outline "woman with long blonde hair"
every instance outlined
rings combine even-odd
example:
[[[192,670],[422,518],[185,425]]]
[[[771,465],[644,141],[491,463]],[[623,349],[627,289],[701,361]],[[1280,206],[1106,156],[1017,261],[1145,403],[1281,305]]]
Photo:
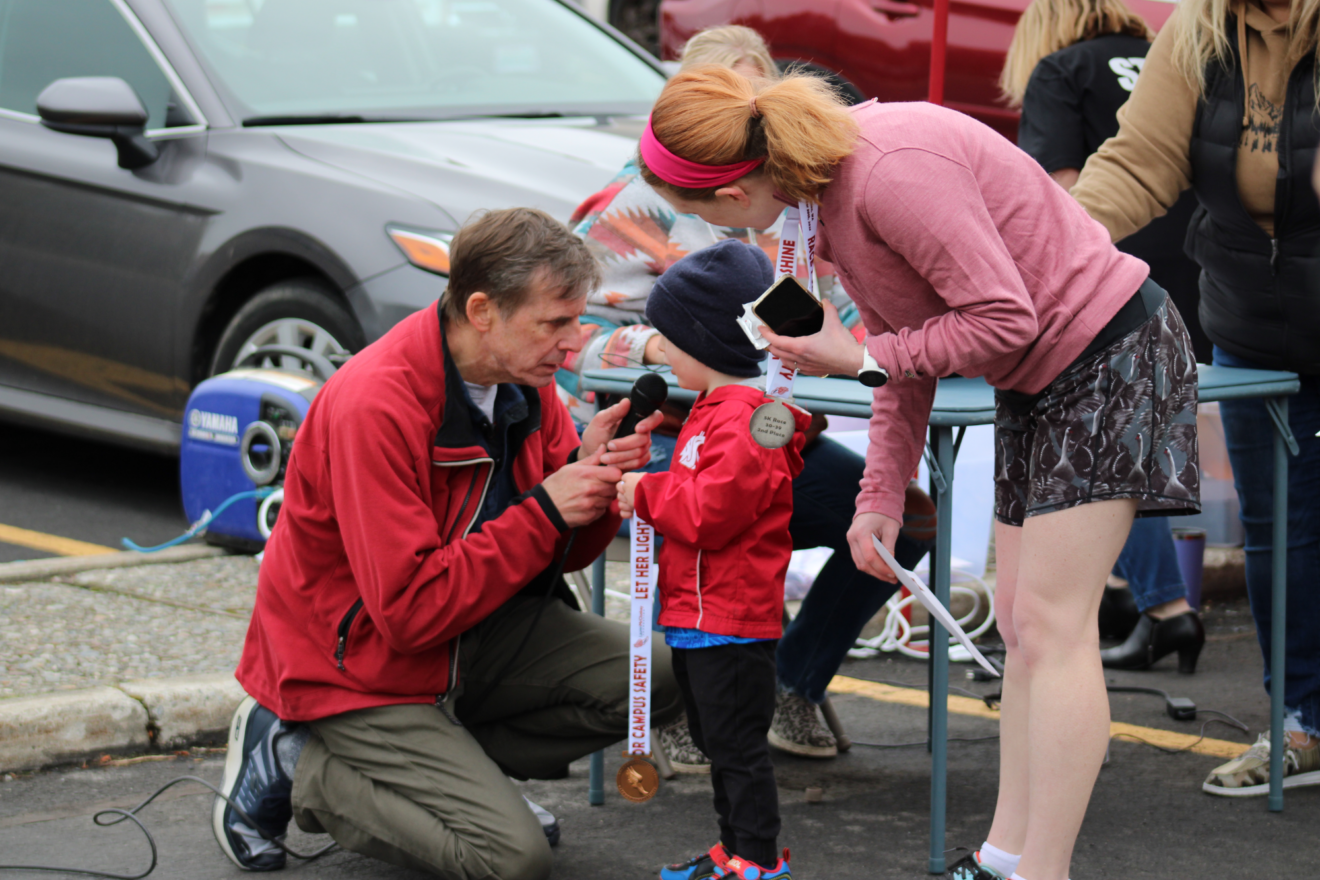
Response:
[[[792,369],[856,377],[874,389],[866,468],[848,538],[855,565],[880,579],[896,580],[871,541],[892,548],[902,524],[904,489],[920,458],[937,380],[952,373],[983,377],[996,388],[997,612],[1007,651],[1002,704],[1000,798],[991,842],[1021,856],[1018,880],[1067,880],[1074,843],[1109,739],[1109,713],[1095,621],[1102,590],[1135,516],[1198,510],[1199,484],[1195,430],[1196,375],[1188,338],[1177,312],[1141,262],[1114,249],[1107,234],[1032,159],[987,127],[957,112],[929,104],[864,104],[848,109],[818,79],[790,75],[777,82],[749,80],[723,68],[702,67],[677,75],[661,92],[639,145],[642,174],[675,209],[723,225],[763,226],[789,203],[818,227],[818,253],[831,261],[864,318],[866,340],[855,340],[826,303],[824,330],[797,340],[763,331],[773,353]]]
[[[1119,0],[1033,0],[1020,17],[1008,50],[999,82],[1000,88],[1011,107],[1021,108],[1029,80],[1041,60],[1065,48],[1104,36],[1130,36],[1150,42],[1154,36],[1146,22]]]
[[[1214,345],[1215,365],[1288,370],[1301,374],[1301,392],[1289,399],[1289,423],[1301,450],[1289,466],[1285,708],[1286,754],[1282,756],[1286,787],[1320,785],[1320,578],[1320,438],[1320,297],[1315,290],[1320,234],[1320,204],[1309,182],[1320,135],[1317,94],[1320,0],[1182,0],[1152,45],[1132,96],[1118,114],[1121,129],[1086,162],[1072,195],[1119,241],[1170,208],[1184,190],[1193,189],[1200,203],[1187,238],[1187,250],[1200,266],[1201,324]],[[1273,475],[1273,426],[1263,401],[1244,400],[1219,403],[1246,536],[1247,584],[1264,662],[1266,687],[1270,687]],[[1229,796],[1264,795],[1269,787],[1270,740],[1265,736],[1234,760],[1213,769],[1201,786],[1206,793]]]

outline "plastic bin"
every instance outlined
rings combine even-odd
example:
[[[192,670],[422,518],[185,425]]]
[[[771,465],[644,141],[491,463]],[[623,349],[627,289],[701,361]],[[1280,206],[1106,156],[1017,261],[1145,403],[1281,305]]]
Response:
[[[1218,402],[1199,404],[1197,416],[1201,480],[1201,514],[1173,518],[1171,524],[1176,527],[1195,527],[1206,531],[1206,544],[1212,546],[1243,546],[1244,532],[1239,516],[1239,505],[1227,452]]]

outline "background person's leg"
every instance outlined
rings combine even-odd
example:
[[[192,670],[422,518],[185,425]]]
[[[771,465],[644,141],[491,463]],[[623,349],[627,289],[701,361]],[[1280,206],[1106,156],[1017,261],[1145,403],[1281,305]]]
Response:
[[[1107,668],[1126,669],[1148,669],[1161,658],[1176,651],[1179,655],[1179,672],[1192,673],[1205,641],[1204,628],[1196,611],[1188,604],[1168,516],[1136,519],[1113,571],[1128,581],[1133,600],[1141,613],[1122,644],[1101,651],[1102,664]]]
[[[794,508],[790,528],[794,549],[829,547],[835,551],[818,574],[797,616],[783,634],[776,657],[779,682],[783,687],[817,705],[824,700],[826,688],[867,623],[899,587],[859,572],[853,563],[847,539],[864,464],[862,457],[825,436],[804,452],[804,469],[793,483]],[[901,531],[895,549],[896,560],[909,569],[916,565],[934,542],[916,541]]]
[[[1301,393],[1289,398],[1289,422],[1301,450],[1289,463],[1286,671],[1284,687],[1285,705],[1302,711],[1302,725],[1313,732],[1320,728],[1320,613],[1320,467],[1320,393],[1320,377],[1303,377]],[[1251,399],[1219,402],[1246,538],[1246,575],[1248,591],[1264,663],[1266,689],[1270,682],[1271,629],[1272,613],[1273,457],[1274,427],[1262,400]],[[1258,366],[1215,348],[1215,364],[1254,369]]]
[[[459,662],[464,685],[454,711],[489,755],[515,778],[560,778],[573,760],[617,742],[626,736],[629,675],[629,633],[626,625],[572,609],[559,600],[550,599],[525,645],[520,649],[542,598],[514,599],[464,637]],[[652,726],[667,724],[682,713],[682,699],[673,674],[669,648],[656,639],[652,648]]]
[[[413,704],[356,711],[310,723],[314,734],[298,759],[292,797],[295,818],[303,829],[324,829],[346,849],[398,865],[457,880],[543,880],[551,871],[551,852],[544,833],[518,791],[465,728],[454,724],[432,704]]]
[[[1135,520],[1114,568],[1114,573],[1128,582],[1130,591],[1139,611],[1147,612],[1161,605],[1185,598],[1186,591],[1178,564],[1169,517],[1144,517]]]

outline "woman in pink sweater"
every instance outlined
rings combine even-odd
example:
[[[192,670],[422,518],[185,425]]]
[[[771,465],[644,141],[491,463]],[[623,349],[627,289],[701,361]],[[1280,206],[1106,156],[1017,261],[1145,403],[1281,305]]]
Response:
[[[1108,704],[1098,652],[1096,607],[1134,516],[1195,512],[1200,506],[1195,427],[1196,373],[1188,336],[1177,311],[1140,260],[1116,251],[1105,231],[1025,154],[981,123],[933,104],[865,104],[847,110],[818,79],[794,75],[776,83],[746,79],[726,69],[698,68],[673,78],[659,98],[640,144],[642,174],[677,209],[722,226],[766,226],[790,203],[819,214],[819,253],[833,264],[861,312],[868,336],[861,344],[844,328],[827,302],[825,330],[800,340],[766,334],[773,353],[805,372],[855,375],[870,385],[888,377],[875,391],[867,464],[849,540],[857,567],[889,581],[895,578],[870,545],[873,534],[892,550],[902,519],[904,488],[918,462],[938,377],[954,374],[983,377],[996,388],[996,533],[999,628],[1007,649],[1001,721],[1001,785],[994,823],[980,852],[953,867],[955,877],[1067,880],[1073,846],[1108,740]]]

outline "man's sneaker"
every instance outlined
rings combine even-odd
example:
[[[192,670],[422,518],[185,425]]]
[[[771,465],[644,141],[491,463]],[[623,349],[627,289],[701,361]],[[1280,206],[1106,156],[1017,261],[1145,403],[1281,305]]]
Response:
[[[668,865],[660,871],[660,880],[706,880],[717,876],[717,864],[726,864],[730,857],[722,843],[717,843],[707,852],[696,856],[684,862]]]
[[[273,871],[285,868],[286,855],[270,838],[283,840],[292,815],[291,802],[292,781],[281,769],[275,754],[276,740],[286,732],[281,720],[249,696],[241,702],[231,721],[227,755],[221,791],[256,823],[260,831],[247,824],[226,800],[216,797],[213,809],[213,830],[220,846],[228,858],[242,869],[252,871]]]
[[[835,736],[822,723],[817,706],[803,697],[786,690],[781,690],[777,693],[775,714],[767,737],[769,744],[783,751],[804,757],[823,758],[833,758],[839,753]]]
[[[717,863],[715,876],[727,880],[791,880],[791,872],[789,864],[790,854],[786,847],[781,857],[773,867],[768,868],[736,856],[731,856],[721,865]]]
[[[1215,795],[1231,797],[1244,797],[1264,795],[1269,792],[1270,754],[1269,732],[1259,736],[1256,743],[1236,758],[1212,770],[1201,787],[1204,792]],[[1281,786],[1286,789],[1320,784],[1320,741],[1308,748],[1300,749],[1288,744],[1283,757],[1284,778]]]
[[[693,741],[688,725],[686,713],[677,720],[659,729],[660,746],[664,751],[675,772],[682,774],[710,774],[710,760]]]
[[[965,856],[947,870],[946,876],[955,880],[1005,880],[1005,876],[987,865],[982,864],[979,859],[979,854],[974,852]]]
[[[561,832],[556,817],[543,807],[533,802],[524,795],[524,799],[531,811],[538,819],[549,844],[552,848],[560,842]]]

